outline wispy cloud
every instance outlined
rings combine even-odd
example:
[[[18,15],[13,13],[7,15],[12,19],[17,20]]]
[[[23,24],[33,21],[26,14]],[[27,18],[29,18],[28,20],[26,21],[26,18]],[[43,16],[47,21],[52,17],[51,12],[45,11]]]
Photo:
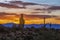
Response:
[[[14,2],[10,1],[8,4],[4,3],[0,3],[0,12],[10,13],[11,15],[11,13],[16,14],[21,14],[21,13],[29,15],[54,15],[59,16],[60,14],[60,6],[54,6],[41,4],[40,5],[35,3],[26,2],[20,1],[12,1]],[[11,4],[11,2],[12,2],[12,3]]]

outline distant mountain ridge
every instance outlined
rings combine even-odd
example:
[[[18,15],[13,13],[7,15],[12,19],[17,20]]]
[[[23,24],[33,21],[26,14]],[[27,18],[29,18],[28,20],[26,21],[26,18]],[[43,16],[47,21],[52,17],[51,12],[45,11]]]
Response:
[[[24,27],[25,28],[29,27],[28,28],[34,27],[35,28],[40,28],[44,26],[44,24],[25,24]],[[17,28],[19,24],[11,23],[7,23],[5,24],[0,24],[6,27],[10,27],[10,28],[14,26],[12,25],[16,25]],[[51,24],[51,28],[60,29],[60,24]],[[46,28],[50,28],[50,24],[46,24]]]

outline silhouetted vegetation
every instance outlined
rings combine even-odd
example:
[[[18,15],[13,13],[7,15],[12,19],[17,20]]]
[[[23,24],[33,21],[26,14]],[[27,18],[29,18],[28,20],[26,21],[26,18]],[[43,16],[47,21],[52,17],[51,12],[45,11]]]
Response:
[[[56,29],[50,28],[51,29],[45,28],[34,28],[33,26],[30,28],[24,28],[20,30],[19,27],[15,27],[15,26],[11,28],[4,27],[3,25],[0,25],[0,40],[60,40],[60,29]]]

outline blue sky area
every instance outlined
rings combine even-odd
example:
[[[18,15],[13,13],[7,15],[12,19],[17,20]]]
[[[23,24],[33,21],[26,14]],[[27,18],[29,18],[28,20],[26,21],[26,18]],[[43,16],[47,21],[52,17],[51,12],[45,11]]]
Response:
[[[52,5],[56,5],[60,6],[60,0],[21,0],[27,2],[32,2],[42,4],[47,4]]]
[[[47,4],[52,5],[56,5],[60,6],[60,0],[22,0],[23,1],[28,2],[32,2],[42,4]],[[11,0],[0,0],[0,2],[9,1],[13,1]],[[20,0],[20,1],[21,1],[21,0]]]

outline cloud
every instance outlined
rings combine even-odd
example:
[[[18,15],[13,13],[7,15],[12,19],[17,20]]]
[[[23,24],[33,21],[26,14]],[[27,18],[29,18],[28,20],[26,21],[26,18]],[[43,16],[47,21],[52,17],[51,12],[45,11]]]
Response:
[[[49,16],[49,15],[26,15],[26,14],[24,14],[24,20],[25,20],[25,24],[43,24],[44,22],[43,22],[44,21],[44,16],[46,18],[46,23],[52,22],[51,23],[57,23],[58,24],[59,22],[58,22],[59,20],[57,20],[55,19],[56,16]],[[19,24],[19,18],[20,18],[20,15],[15,15],[15,14],[13,15],[12,14],[10,15],[10,14],[2,14],[2,16],[0,16],[0,24],[4,24],[4,23],[16,23],[16,24]],[[2,17],[2,16],[4,16]],[[32,21],[33,21],[33,22]],[[56,21],[56,22],[55,22]]]
[[[10,4],[0,3],[0,7],[12,8],[21,8],[15,5]]]
[[[6,3],[0,3],[0,12],[8,13],[8,14],[17,14],[18,15],[23,13],[23,14],[26,14],[26,15],[55,15],[55,16],[59,16],[60,15],[60,6],[51,6],[51,5],[44,5],[44,4],[40,4],[40,5],[34,3],[36,3],[22,2],[22,4],[19,4],[21,1],[13,1],[12,3],[8,3],[7,5]],[[24,3],[29,4],[25,6],[25,8],[23,7],[23,3],[25,5]],[[34,5],[31,5],[31,4],[34,4]],[[18,4],[20,5],[18,6]],[[18,3],[18,2],[20,2]],[[18,3],[18,4],[17,3]],[[59,7],[59,8],[58,8]]]
[[[24,14],[31,15],[54,15],[59,16],[60,14],[60,10],[51,10],[51,13],[49,13],[48,14],[49,10],[36,10],[28,8],[24,9],[18,8],[10,8],[0,7],[0,12],[4,12],[10,14],[18,14],[18,15],[22,13]]]
[[[11,23],[12,21],[13,23],[17,23],[18,24],[19,23],[20,14],[24,14],[25,24],[41,24],[44,23],[43,21],[44,21],[44,16],[46,18],[46,23],[50,23],[51,22],[51,23],[57,23],[57,24],[60,24],[60,20],[57,20],[56,18],[59,18],[60,17],[60,8],[58,8],[58,6],[44,5],[44,4],[40,4],[40,5],[34,3],[30,3],[30,2],[22,2],[22,4],[20,4],[20,1],[18,1],[17,2],[15,1],[13,3],[9,3],[7,4],[7,3],[2,3],[0,4],[0,23]],[[23,5],[27,5],[23,7]],[[2,17],[2,16],[4,16]],[[11,2],[11,1],[10,1]],[[19,2],[19,3],[18,2]],[[22,7],[22,8],[21,7]],[[25,8],[24,8],[25,7]],[[56,8],[56,9],[55,8]],[[50,13],[49,13],[50,12]],[[33,22],[32,22],[33,21]]]

